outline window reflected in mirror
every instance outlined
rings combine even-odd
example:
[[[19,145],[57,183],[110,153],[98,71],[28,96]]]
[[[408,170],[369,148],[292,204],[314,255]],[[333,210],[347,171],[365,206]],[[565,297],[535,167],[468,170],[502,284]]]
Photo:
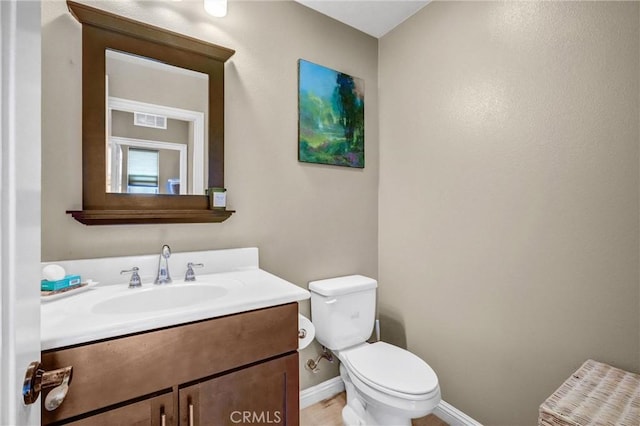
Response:
[[[142,193],[159,194],[159,150],[151,150],[128,147],[126,150],[123,162],[126,162],[126,172],[127,192],[132,193]]]
[[[207,129],[209,75],[172,66],[147,58],[107,49],[106,54],[106,86],[107,112],[106,141],[106,192],[141,194],[190,194],[203,195],[208,174]]]

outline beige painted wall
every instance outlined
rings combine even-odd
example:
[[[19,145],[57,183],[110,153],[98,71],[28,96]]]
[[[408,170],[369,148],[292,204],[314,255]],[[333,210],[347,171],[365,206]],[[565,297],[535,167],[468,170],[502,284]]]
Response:
[[[149,127],[134,125],[134,113],[125,111],[113,110],[111,118],[111,130],[113,136],[129,138],[173,143],[178,144],[188,144],[190,122],[168,118],[166,121],[167,129],[160,129]]]
[[[182,71],[175,67],[164,64],[160,65],[154,61],[137,58],[133,59],[126,59],[126,55],[108,55],[105,66],[108,77],[109,91],[110,96],[148,103],[201,112],[207,115],[208,107],[208,75],[193,71],[188,72]]]
[[[157,253],[163,243],[169,244],[174,252],[207,249],[259,246],[263,268],[305,288],[310,280],[353,273],[377,276],[377,197],[378,169],[377,40],[347,27],[293,2],[230,2],[228,16],[223,19],[212,18],[203,12],[201,2],[109,2],[92,4],[118,14],[235,49],[236,53],[226,65],[225,174],[228,207],[238,211],[225,223],[146,226],[83,226],[64,213],[81,207],[81,54],[80,25],[67,13],[64,2],[43,2],[42,197],[42,261],[151,253]],[[366,86],[366,168],[358,169],[305,164],[297,162],[297,61],[300,57],[364,79]],[[301,371],[302,389],[337,375],[337,368],[323,363],[320,374]],[[301,353],[301,363],[317,354],[319,347],[315,344]],[[309,303],[302,303],[301,312],[309,314]]]
[[[637,2],[559,2],[547,3],[493,2],[434,2],[379,41],[380,120],[379,271],[383,338],[405,343],[437,371],[445,400],[487,425],[535,425],[538,407],[585,359],[592,358],[637,372],[640,368],[638,267],[639,247],[639,11]]]

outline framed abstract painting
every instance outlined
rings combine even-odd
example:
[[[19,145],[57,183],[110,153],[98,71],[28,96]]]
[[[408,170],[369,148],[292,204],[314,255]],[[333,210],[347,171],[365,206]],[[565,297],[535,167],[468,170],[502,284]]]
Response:
[[[298,106],[299,112],[298,123],[298,159],[302,162],[315,163],[360,168],[364,168],[364,81],[360,79],[305,60],[299,59],[298,64]]]

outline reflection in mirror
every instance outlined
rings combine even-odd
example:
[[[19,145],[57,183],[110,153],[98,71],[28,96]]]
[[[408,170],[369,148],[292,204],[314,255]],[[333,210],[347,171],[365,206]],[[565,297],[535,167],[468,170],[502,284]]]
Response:
[[[203,195],[208,171],[207,135],[208,99],[208,75],[162,63],[151,59],[107,49],[106,54],[106,89],[107,111],[106,146],[106,192],[146,194],[190,194]]]

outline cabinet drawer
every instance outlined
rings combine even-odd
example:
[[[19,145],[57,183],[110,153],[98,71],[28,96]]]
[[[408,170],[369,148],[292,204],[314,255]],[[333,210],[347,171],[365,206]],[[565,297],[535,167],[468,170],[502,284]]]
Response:
[[[53,412],[42,411],[43,424],[49,423],[119,403],[213,375],[279,355],[297,350],[297,302],[284,305],[158,330],[60,350],[42,352],[42,364],[46,371],[70,365],[74,367],[73,376],[67,397],[61,406]]]

